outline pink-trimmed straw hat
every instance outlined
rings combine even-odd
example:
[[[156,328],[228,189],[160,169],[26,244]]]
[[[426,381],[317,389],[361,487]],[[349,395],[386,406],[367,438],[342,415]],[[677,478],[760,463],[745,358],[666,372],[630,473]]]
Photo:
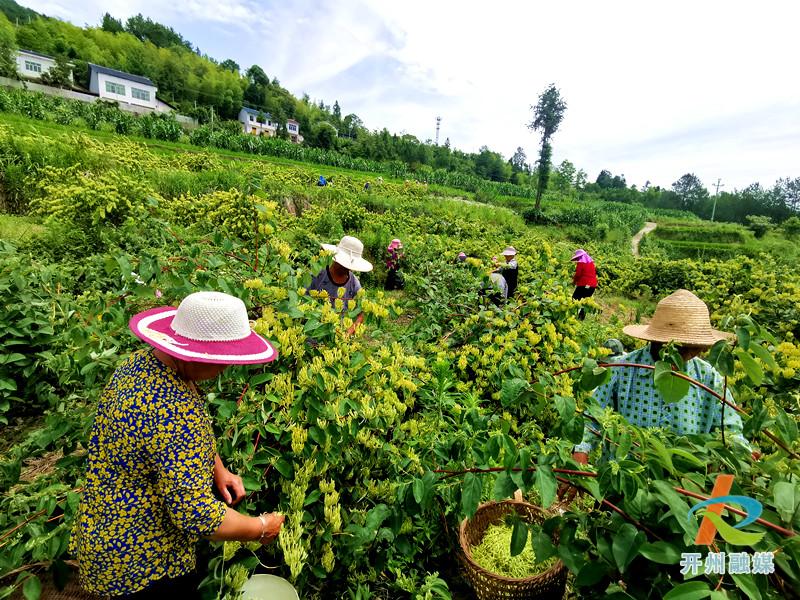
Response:
[[[269,362],[278,357],[277,351],[269,342],[251,330],[245,305],[239,298],[224,293],[207,291],[194,293],[185,297],[178,307],[158,307],[135,315],[129,322],[130,329],[139,339],[171,356],[185,361],[218,364],[256,364]]]

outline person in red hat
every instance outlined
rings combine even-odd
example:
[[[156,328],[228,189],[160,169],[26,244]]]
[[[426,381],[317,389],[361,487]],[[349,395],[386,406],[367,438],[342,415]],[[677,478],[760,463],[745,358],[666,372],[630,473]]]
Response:
[[[278,354],[270,343],[251,330],[245,305],[240,299],[218,292],[197,292],[186,297],[178,307],[160,307],[135,315],[130,322],[132,332],[151,347],[133,352],[113,374],[100,400],[89,441],[85,484],[70,544],[78,559],[81,584],[87,592],[115,598],[200,598],[197,588],[200,577],[195,574],[195,546],[199,539],[272,542],[279,533],[284,517],[276,512],[249,517],[231,508],[246,495],[241,478],[228,471],[215,451],[216,445],[207,408],[194,382],[213,379],[231,365],[270,363]],[[212,483],[224,500],[218,501],[212,493]]]

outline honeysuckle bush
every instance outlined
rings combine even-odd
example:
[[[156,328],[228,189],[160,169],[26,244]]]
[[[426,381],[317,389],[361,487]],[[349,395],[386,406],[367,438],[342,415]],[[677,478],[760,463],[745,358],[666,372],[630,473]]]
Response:
[[[235,597],[240,584],[262,564],[293,581],[304,598],[446,598],[459,584],[455,561],[457,525],[484,500],[509,498],[517,488],[546,509],[554,502],[560,476],[587,490],[563,512],[529,531],[516,524],[514,540],[531,543],[541,561],[556,554],[572,572],[571,588],[577,596],[779,598],[798,585],[798,542],[771,530],[751,546],[718,546],[724,551],[774,551],[778,575],[697,576],[688,588],[676,565],[681,552],[691,550],[697,525],[685,517],[693,502],[673,488],[709,495],[718,471],[736,473],[735,491],[762,501],[765,519],[788,529],[798,528],[798,460],[761,432],[768,430],[790,451],[797,452],[797,401],[800,349],[796,344],[797,275],[777,260],[706,263],[623,259],[603,245],[589,249],[597,259],[602,284],[630,296],[657,296],[688,286],[710,303],[714,323],[737,334],[737,347],[717,347],[711,356],[746,411],[745,434],[764,455],[759,462],[722,439],[641,430],[593,404],[588,391],[603,381],[604,338],[620,335],[616,325],[580,322],[571,295],[571,244],[543,239],[512,215],[438,198],[416,182],[375,184],[367,194],[359,176],[337,178],[334,188],[314,187],[316,168],[255,163],[229,164],[210,154],[163,156],[137,144],[0,131],[0,157],[46,187],[24,189],[36,206],[49,207],[50,234],[0,251],[0,284],[15,312],[0,322],[0,339],[32,342],[32,352],[4,352],[0,378],[11,424],[27,413],[43,411],[43,421],[0,444],[0,576],[5,575],[0,598],[21,586],[34,597],[40,577],[67,577],[66,544],[78,497],[93,406],[115,365],[139,345],[127,331],[129,315],[156,305],[173,304],[194,290],[216,289],[243,297],[257,330],[276,344],[280,358],[263,368],[230,368],[221,379],[205,386],[224,463],[242,476],[249,494],[241,508],[248,513],[279,509],[288,516],[279,541],[267,548],[235,543],[202,545],[209,574],[202,589],[208,597]],[[346,232],[370,239],[366,258],[380,263],[381,235],[402,236],[409,253],[405,293],[380,293],[380,273],[362,277],[366,289],[348,307],[306,291],[311,278],[330,260],[318,247]],[[478,294],[494,253],[509,242],[519,248],[520,285],[514,298],[496,306]],[[601,423],[612,458],[588,468],[574,464],[570,453],[583,434],[585,412]],[[92,211],[119,195],[116,229]],[[562,468],[596,472],[597,478],[559,473]],[[80,186],[112,181],[89,197]],[[466,265],[452,262],[461,248],[473,257]],[[554,375],[571,365],[584,365],[577,373]]]

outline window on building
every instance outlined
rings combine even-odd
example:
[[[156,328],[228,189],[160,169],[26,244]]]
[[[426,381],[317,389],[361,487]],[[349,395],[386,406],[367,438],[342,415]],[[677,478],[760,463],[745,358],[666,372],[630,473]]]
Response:
[[[105,88],[106,92],[112,93],[118,95],[125,96],[125,86],[123,85],[108,81],[105,81]]]
[[[141,100],[150,102],[150,91],[140,89],[131,87],[132,97]],[[124,95],[124,87],[122,92]]]
[[[250,122],[254,122],[254,120],[255,120],[253,115],[250,115],[249,118]]]
[[[288,130],[291,131],[297,131],[297,126],[294,124],[288,124]]]
[[[25,60],[25,70],[30,72],[41,73],[42,71],[42,65],[36,62]]]

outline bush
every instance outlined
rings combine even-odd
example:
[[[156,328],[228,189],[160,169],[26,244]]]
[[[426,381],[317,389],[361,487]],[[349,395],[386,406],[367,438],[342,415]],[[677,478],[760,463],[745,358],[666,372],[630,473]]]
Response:
[[[746,217],[747,227],[753,231],[756,238],[763,238],[764,236],[773,226],[771,218],[767,216],[757,215],[748,215]]]

